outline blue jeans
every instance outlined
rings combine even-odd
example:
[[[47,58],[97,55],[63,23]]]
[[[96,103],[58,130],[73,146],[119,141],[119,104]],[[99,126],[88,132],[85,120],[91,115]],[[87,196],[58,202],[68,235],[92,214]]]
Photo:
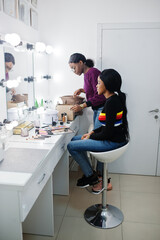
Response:
[[[121,143],[118,143],[105,140],[106,141],[95,140],[89,139],[85,140],[81,140],[82,135],[78,135],[78,136],[73,137],[71,141],[68,145],[67,147],[69,152],[74,159],[80,166],[81,169],[86,177],[90,176],[93,174],[93,170],[92,168],[86,152],[88,151],[99,152],[107,151],[115,149],[125,145],[125,142]]]

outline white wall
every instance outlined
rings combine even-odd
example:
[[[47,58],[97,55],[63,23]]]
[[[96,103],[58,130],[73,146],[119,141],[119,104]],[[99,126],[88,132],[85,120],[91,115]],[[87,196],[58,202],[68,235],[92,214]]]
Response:
[[[160,22],[160,0],[93,0],[83,0],[79,1],[73,0],[39,0],[39,22],[40,38],[54,47],[61,46],[63,50],[62,55],[58,57],[54,56],[51,57],[50,66],[50,72],[52,76],[57,73],[61,74],[61,76],[53,78],[50,89],[50,94],[52,98],[73,93],[75,89],[83,86],[83,76],[79,77],[71,72],[68,66],[68,60],[70,55],[75,52],[81,52],[87,57],[96,60],[97,46],[97,23],[114,23],[143,22]]]
[[[46,43],[53,45],[53,47],[59,46],[62,48],[62,52],[61,56],[52,55],[50,58],[50,73],[53,77],[50,88],[50,96],[53,100],[60,96],[73,93],[76,88],[83,87],[83,76],[77,76],[71,72],[68,66],[68,60],[70,55],[74,52],[82,52],[87,57],[96,60],[97,46],[97,25],[98,23],[145,22],[160,22],[160,0],[90,0],[83,0],[79,1],[71,0],[38,0],[39,22],[39,30],[37,31],[20,21],[9,16],[0,11],[0,33],[9,33],[14,32],[19,33],[22,39],[27,41],[34,42],[42,40]]]
[[[21,21],[6,14],[2,11],[0,11],[0,32],[1,34],[12,33],[16,32],[15,33],[19,34],[22,40],[27,41],[33,43],[37,41],[38,41],[39,37],[39,32],[31,27],[30,27]]]

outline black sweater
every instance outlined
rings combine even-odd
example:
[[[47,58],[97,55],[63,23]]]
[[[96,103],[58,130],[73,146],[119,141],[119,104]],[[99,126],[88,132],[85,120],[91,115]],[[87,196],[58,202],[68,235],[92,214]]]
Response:
[[[90,137],[90,139],[99,140],[106,140],[114,142],[122,142],[126,141],[124,130],[123,117],[124,119],[123,105],[118,95],[114,94],[116,95],[113,95],[107,99],[101,114],[99,115],[99,119],[103,126],[99,127],[100,128],[94,130],[94,132]]]

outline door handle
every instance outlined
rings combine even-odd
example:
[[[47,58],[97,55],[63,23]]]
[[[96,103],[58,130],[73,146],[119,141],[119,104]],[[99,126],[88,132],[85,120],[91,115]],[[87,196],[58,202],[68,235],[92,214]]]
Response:
[[[153,109],[155,110],[150,110],[149,113],[155,113],[153,112],[158,113],[159,111],[159,109]]]

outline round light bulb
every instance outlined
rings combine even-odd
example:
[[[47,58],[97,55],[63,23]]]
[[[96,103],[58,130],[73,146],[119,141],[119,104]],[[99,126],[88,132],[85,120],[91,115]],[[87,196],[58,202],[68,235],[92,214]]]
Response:
[[[9,43],[13,46],[15,46],[19,45],[19,44],[21,41],[20,36],[18,34],[14,33],[10,34],[6,34],[5,37],[5,41]]]
[[[46,48],[46,52],[47,54],[51,54],[53,51],[53,47],[49,45],[47,45]]]
[[[44,52],[46,48],[45,44],[41,42],[36,42],[35,47],[36,51],[39,52]]]
[[[13,86],[13,80],[8,80],[6,85],[7,85],[8,88],[12,88]]]

